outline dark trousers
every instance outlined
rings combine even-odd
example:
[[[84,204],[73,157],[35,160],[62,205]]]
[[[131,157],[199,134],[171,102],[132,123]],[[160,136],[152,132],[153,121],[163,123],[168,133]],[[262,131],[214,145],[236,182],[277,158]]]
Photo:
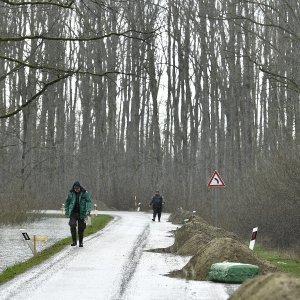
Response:
[[[70,216],[70,218],[69,223],[72,237],[73,243],[77,243],[77,235],[76,228],[78,223],[78,231],[79,243],[82,244],[83,240],[83,235],[86,225],[83,219],[82,221],[79,216],[79,213],[74,213],[72,212]]]
[[[162,208],[158,207],[159,208],[153,208],[153,220],[155,220],[156,216],[157,214],[158,216],[158,220],[160,221],[161,216]]]

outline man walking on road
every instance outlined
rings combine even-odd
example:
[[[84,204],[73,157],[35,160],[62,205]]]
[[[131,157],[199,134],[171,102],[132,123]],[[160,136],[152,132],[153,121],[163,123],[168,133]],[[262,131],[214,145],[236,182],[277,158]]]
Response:
[[[70,218],[69,222],[72,238],[72,242],[71,246],[77,246],[77,235],[76,228],[78,222],[78,227],[79,247],[83,247],[83,238],[84,230],[86,226],[85,219],[86,216],[89,215],[92,207],[92,204],[87,191],[82,187],[77,180],[73,185],[72,189],[68,193],[65,203],[65,215]]]
[[[160,222],[161,215],[163,202],[163,199],[158,190],[157,190],[151,201],[149,205],[150,207],[152,204],[153,212],[153,217],[152,221],[155,221],[156,215],[157,213],[158,217],[158,221]]]

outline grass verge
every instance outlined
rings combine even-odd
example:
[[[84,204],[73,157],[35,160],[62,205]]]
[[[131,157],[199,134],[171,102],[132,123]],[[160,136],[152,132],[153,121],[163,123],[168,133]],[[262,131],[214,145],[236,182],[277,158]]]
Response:
[[[37,255],[23,262],[18,263],[5,269],[0,275],[0,284],[1,284],[10,280],[16,276],[41,263],[60,251],[65,247],[70,245],[72,241],[70,237],[60,240],[51,246],[38,253]],[[92,219],[92,226],[87,226],[84,232],[85,237],[94,233],[95,233],[105,227],[108,222],[113,218],[106,215],[100,215]]]
[[[300,277],[300,261],[299,257],[294,257],[291,255],[287,253],[282,253],[272,250],[268,250],[260,244],[256,244],[255,247],[254,252],[259,256],[265,259],[270,262],[274,265],[277,266],[280,271],[291,274],[292,275],[298,277]]]

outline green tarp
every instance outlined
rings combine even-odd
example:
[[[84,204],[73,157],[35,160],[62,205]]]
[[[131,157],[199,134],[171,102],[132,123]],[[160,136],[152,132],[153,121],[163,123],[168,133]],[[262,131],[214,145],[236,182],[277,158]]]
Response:
[[[247,279],[255,276],[258,275],[259,271],[259,267],[257,265],[238,263],[228,262],[224,262],[222,263],[216,263],[211,266],[209,271],[208,278],[209,280],[213,281],[231,283],[241,283]]]

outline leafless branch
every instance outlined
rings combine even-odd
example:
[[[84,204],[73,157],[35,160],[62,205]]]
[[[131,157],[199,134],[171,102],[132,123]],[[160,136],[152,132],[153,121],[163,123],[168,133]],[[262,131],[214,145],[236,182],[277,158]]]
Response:
[[[18,1],[0,0],[2,2],[12,6],[32,5],[49,5],[56,6],[64,8],[71,8],[75,1],[74,0],[68,1],[70,2],[65,2],[57,0],[51,1],[53,0],[43,1],[24,1],[22,0]]]
[[[247,59],[258,67],[260,71],[266,74],[271,78],[283,84],[286,88],[290,88],[290,89],[295,91],[300,92],[300,85],[291,78],[280,74],[269,69],[265,66],[254,59],[249,56],[251,55],[243,55],[243,57]]]
[[[106,34],[98,36],[86,36],[68,37],[64,37],[43,35],[32,35],[22,36],[8,37],[10,36],[4,37],[0,37],[0,42],[16,41],[31,40],[41,39],[42,40],[49,40],[76,42],[93,41],[100,40],[114,36],[122,36],[128,38],[144,41],[148,40],[156,31],[146,32],[139,31],[133,30],[129,30],[119,33],[117,32],[113,32]],[[141,35],[147,35],[145,38],[132,35],[129,35],[132,33],[137,33]]]
[[[122,75],[131,76],[137,76],[136,74],[123,72],[116,70],[106,71],[101,73],[97,73],[89,71],[81,70],[81,69],[76,71],[72,70],[63,69],[55,67],[53,67],[45,65],[37,65],[30,63],[25,62],[17,59],[5,56],[0,55],[0,59],[2,59],[17,63],[19,66],[14,68],[13,70],[20,68],[20,65],[23,66],[38,70],[46,70],[53,71],[59,73],[70,74],[70,73],[74,74],[74,73],[82,75],[89,75],[93,76],[100,77],[108,76],[112,74]],[[9,74],[5,74],[5,78],[7,75]],[[0,79],[2,78],[1,76]]]
[[[22,110],[32,102],[40,96],[51,86],[62,80],[67,78],[75,74],[77,72],[69,72],[63,76],[59,76],[59,77],[53,80],[46,83],[45,84],[41,90],[29,99],[23,104],[13,111],[11,112],[9,112],[3,115],[0,115],[0,119],[3,119],[8,118],[14,115],[15,115]]]

